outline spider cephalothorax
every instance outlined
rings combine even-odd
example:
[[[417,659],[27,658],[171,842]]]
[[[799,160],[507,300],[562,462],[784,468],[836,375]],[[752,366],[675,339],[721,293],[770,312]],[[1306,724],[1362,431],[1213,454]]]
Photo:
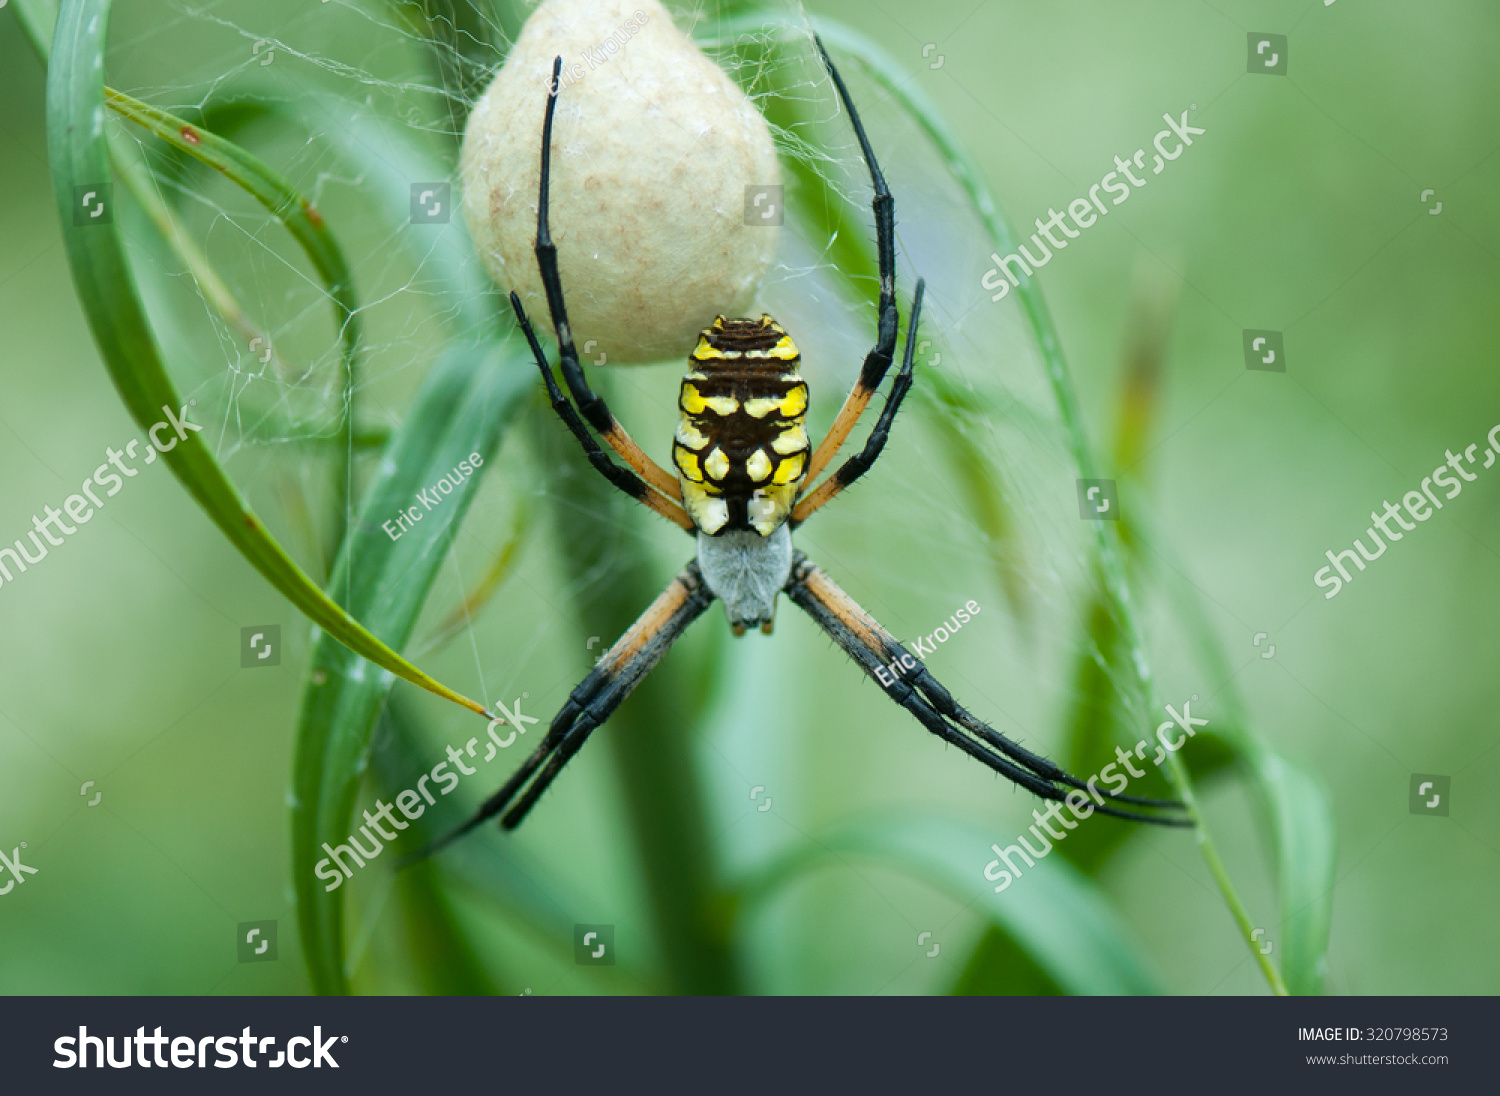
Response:
[[[871,177],[880,275],[877,338],[827,435],[811,454],[804,426],[808,395],[794,342],[772,318],[716,320],[692,351],[679,394],[681,417],[672,449],[676,478],[644,453],[587,384],[569,328],[556,251],[548,225],[552,130],[562,59],[557,57],[543,125],[536,254],[558,343],[562,373],[572,400],[560,388],[516,292],[510,301],[533,353],[553,408],[580,443],[593,466],[621,490],[697,538],[697,555],[575,688],[538,746],[511,778],[447,842],[502,811],[506,830],[518,826],[559,772],[691,624],[718,598],[736,635],[755,625],[769,633],[777,599],[782,593],[816,622],[886,694],[936,736],[1042,798],[1104,813],[1167,825],[1190,825],[1183,816],[1122,810],[1124,804],[1160,811],[1181,811],[1182,803],[1101,792],[1002,735],[962,707],[905,647],[792,545],[792,530],[866,472],[882,452],[896,413],[912,384],[915,340],[925,291],[921,279],[915,288],[902,361],[883,409],[862,448],[811,491],[806,490],[838,452],[893,364],[899,319],[896,301],[893,201],[845,85],[819,41],[817,49],[848,114]],[[605,453],[589,427],[626,463],[618,465]]]

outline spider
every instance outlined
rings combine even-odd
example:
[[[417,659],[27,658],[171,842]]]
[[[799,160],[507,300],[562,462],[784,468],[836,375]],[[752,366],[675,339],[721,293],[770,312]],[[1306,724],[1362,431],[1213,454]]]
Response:
[[[757,319],[718,319],[700,335],[679,390],[679,420],[672,449],[677,475],[671,475],[642,451],[586,382],[569,328],[555,247],[549,233],[550,150],[562,57],[554,65],[543,124],[535,253],[558,343],[561,370],[572,401],[561,391],[517,293],[509,298],[555,411],[577,439],[594,467],[619,489],[697,538],[697,554],[572,692],[532,754],[465,824],[436,844],[442,846],[502,812],[501,828],[514,830],[596,728],[602,725],[689,626],[719,598],[737,637],[754,625],[769,635],[779,593],[803,610],[895,701],[932,733],[1044,800],[1091,795],[1100,814],[1165,825],[1191,825],[1186,818],[1120,809],[1110,803],[1165,810],[1184,809],[1174,801],[1098,792],[1047,759],[1019,746],[971,714],[893,636],[792,545],[792,531],[868,471],[885,445],[893,420],[913,381],[913,346],[922,308],[924,281],[916,283],[901,366],[867,443],[814,490],[806,490],[838,452],[893,364],[899,319],[894,286],[894,203],[848,91],[820,39],[814,42],[851,122],[872,181],[880,282],[876,341],[825,439],[812,451],[804,428],[809,389],[798,372],[799,353],[788,333],[767,314]],[[590,426],[625,464],[612,462],[590,432]]]

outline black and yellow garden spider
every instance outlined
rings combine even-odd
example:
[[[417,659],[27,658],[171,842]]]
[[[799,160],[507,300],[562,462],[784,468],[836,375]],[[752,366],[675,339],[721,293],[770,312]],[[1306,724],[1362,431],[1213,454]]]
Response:
[[[503,811],[502,829],[515,829],[568,762],[715,598],[722,600],[736,636],[756,625],[769,634],[778,595],[782,593],[803,610],[895,701],[931,732],[1041,798],[1062,801],[1070,792],[1092,797],[1099,813],[1165,825],[1189,825],[1178,815],[1122,810],[1111,802],[1162,811],[1182,810],[1181,803],[1097,791],[1044,758],[1012,742],[963,708],[898,641],[792,545],[791,531],[869,470],[884,446],[894,418],[913,381],[913,350],[925,285],[917,281],[901,366],[881,414],[863,448],[810,493],[805,490],[838,452],[892,365],[897,339],[893,201],[845,85],[820,40],[816,46],[846,109],[872,179],[880,281],[877,339],[826,438],[811,452],[804,426],[809,390],[797,371],[800,354],[788,334],[772,319],[718,319],[701,335],[680,388],[673,477],[642,451],[585,381],[568,323],[557,257],[548,226],[551,139],[562,58],[555,61],[543,127],[535,251],[572,403],[559,388],[517,293],[509,296],[556,412],[578,440],[594,467],[620,490],[697,537],[697,555],[573,690],[534,752],[465,824],[438,844],[443,845]],[[589,426],[625,463],[614,463],[591,435]]]

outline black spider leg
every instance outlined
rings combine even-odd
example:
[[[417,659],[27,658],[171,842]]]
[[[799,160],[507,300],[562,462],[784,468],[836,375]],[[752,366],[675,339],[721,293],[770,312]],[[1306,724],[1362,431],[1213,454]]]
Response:
[[[557,249],[550,235],[550,188],[552,135],[555,110],[559,92],[562,57],[555,58],[544,118],[541,154],[537,228],[534,251],[559,347],[560,362],[565,382],[584,419],[637,471],[645,473],[652,485],[672,498],[681,498],[676,480],[648,458],[619,424],[603,399],[589,387],[579,361],[567,315],[558,262]]]
[[[910,674],[913,683],[939,712],[1026,767],[1047,779],[1076,789],[1088,791],[1116,802],[1163,809],[1186,810],[1186,805],[1179,801],[1129,795],[1088,788],[1087,783],[1073,776],[1049,759],[1028,750],[1004,736],[960,706],[945,688],[935,680],[925,666],[919,663],[919,668]],[[900,658],[903,648],[892,657]]]
[[[693,560],[605,654],[572,693],[553,719],[545,736],[524,763],[463,825],[432,844],[412,859],[430,855],[506,809],[530,780],[530,785],[501,821],[506,831],[517,827],[564,766],[583,745],[591,731],[602,725],[659,661],[684,630],[706,610],[715,598]]]
[[[850,458],[815,492],[799,505],[796,512],[803,520],[844,488],[853,483],[871,467],[883,450],[896,414],[913,383],[915,337],[919,324],[924,294],[924,281],[919,278],[911,310],[902,364],[884,408],[862,451]],[[907,675],[940,715],[959,724],[966,730],[1046,780],[1084,790],[1088,786],[1051,761],[1016,744],[974,716],[956,702],[948,691],[913,657],[919,669]],[[1095,794],[1123,803],[1166,809],[1186,809],[1181,802],[1095,790]],[[904,647],[892,640],[885,648],[883,665],[888,666],[902,657],[911,657]]]
[[[805,487],[809,489],[843,444],[886,374],[893,360],[899,320],[894,287],[895,266],[894,203],[867,136],[843,80],[820,40],[814,37],[820,58],[831,76],[843,105],[848,114],[871,178],[873,191],[872,207],[874,216],[880,281],[876,342],[865,358],[862,368],[827,433],[814,451],[807,466]]]
[[[819,37],[813,35],[817,51],[833,82],[850,121],[871,176],[874,195],[872,201],[876,232],[880,283],[877,342],[867,356],[861,371],[861,384],[871,391],[879,387],[893,359],[897,336],[898,317],[895,296],[894,202],[847,87]]]
[[[915,335],[918,327],[925,290],[925,279],[918,278],[909,319],[902,366],[895,379],[885,405],[861,451],[848,459],[811,494],[796,505],[790,522],[794,529],[824,505],[867,472],[879,457],[886,443],[897,412],[913,384]]]
[[[568,322],[558,266],[557,251],[549,232],[551,144],[555,109],[558,98],[562,57],[555,58],[544,119],[541,154],[538,219],[535,243],[535,255],[558,342],[562,369],[566,383],[583,416],[596,431],[605,435],[615,426],[615,420],[602,399],[589,388],[583,374]]]
[[[794,557],[792,572],[785,591],[789,598],[812,617],[825,632],[895,701],[913,715],[929,731],[1000,774],[1043,799],[1065,802],[1068,793],[1053,782],[965,735],[960,729],[952,725],[905,676],[921,663],[914,658],[819,569],[798,552]],[[1096,802],[1091,811],[1129,820],[1174,827],[1193,826],[1190,818],[1162,817],[1116,809]],[[889,651],[912,659],[913,667],[892,668]],[[1115,799],[1109,792],[1099,792],[1098,797]]]
[[[588,677],[573,693],[548,730],[548,739],[555,738],[555,751],[516,804],[503,816],[502,827],[510,831],[518,826],[567,763],[584,744],[592,730],[603,724],[661,659],[676,640],[710,606],[715,596],[703,579],[693,560],[604,657],[589,677],[599,674],[600,680],[591,686]],[[534,771],[540,759],[534,754],[526,766]],[[490,812],[503,808],[503,801]]]
[[[510,300],[519,323],[531,349],[545,385],[552,408],[581,444],[591,464],[613,485],[632,498],[642,503],[693,533],[695,528],[680,507],[652,491],[646,483],[632,471],[613,462],[589,432],[576,411],[558,385],[517,293],[511,292]]]

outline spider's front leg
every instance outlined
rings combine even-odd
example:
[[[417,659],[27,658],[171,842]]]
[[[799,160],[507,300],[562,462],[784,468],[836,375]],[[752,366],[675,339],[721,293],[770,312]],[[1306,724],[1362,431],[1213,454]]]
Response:
[[[543,740],[510,779],[480,807],[469,820],[419,855],[429,855],[509,807],[500,825],[509,831],[519,825],[567,762],[578,752],[592,731],[604,723],[695,619],[715,600],[696,563],[691,561],[614,645],[607,650],[554,717]]]
[[[804,482],[804,490],[810,489],[819,474],[838,452],[882,382],[894,358],[899,318],[895,295],[894,201],[846,85],[820,39],[813,36],[818,54],[829,74],[850,121],[871,177],[879,275],[876,342],[865,358],[859,375],[825,436],[812,455]]]
[[[911,713],[929,731],[1041,798],[1062,802],[1070,792],[1086,792],[1095,798],[1094,811],[1132,820],[1170,826],[1191,826],[1186,817],[1126,811],[1107,805],[1105,801],[1171,811],[1186,810],[1180,802],[1102,792],[1071,775],[1051,761],[1016,744],[966,711],[909,651],[826,575],[798,552],[785,591],[790,600],[806,611],[889,697]]]
[[[559,89],[562,59],[555,58],[544,116],[540,165],[537,227],[534,252],[558,343],[560,362],[565,382],[584,419],[642,480],[675,504],[681,502],[681,489],[677,479],[645,454],[615,418],[604,400],[589,387],[579,360],[568,321],[556,247],[549,232],[552,131]],[[512,293],[513,305],[519,315],[524,315],[518,299]],[[681,514],[681,506],[675,506],[676,513]]]

